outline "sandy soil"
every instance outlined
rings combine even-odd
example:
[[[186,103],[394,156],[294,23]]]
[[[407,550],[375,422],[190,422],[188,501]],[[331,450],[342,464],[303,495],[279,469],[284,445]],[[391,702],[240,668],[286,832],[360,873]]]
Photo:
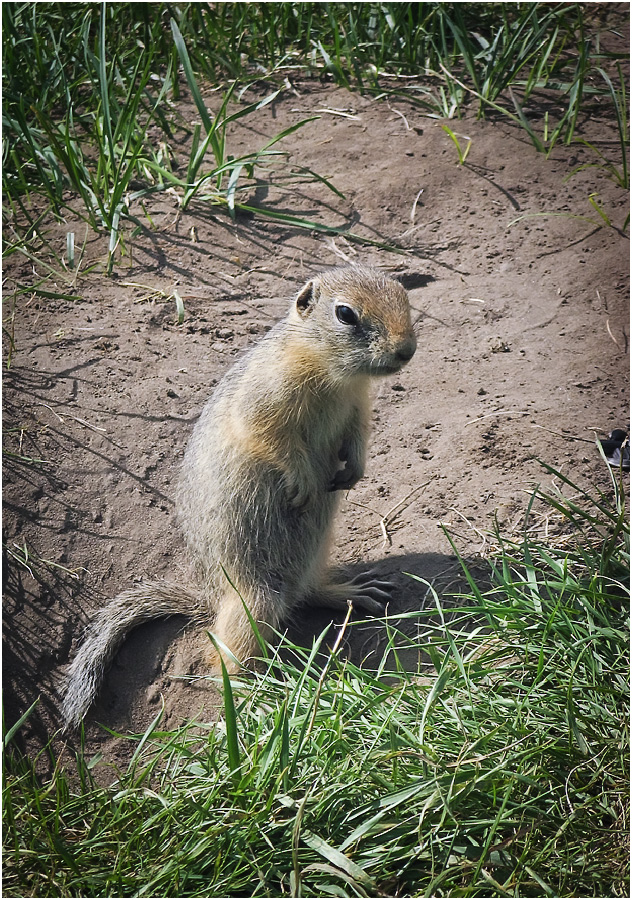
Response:
[[[446,588],[458,575],[458,565],[439,523],[449,523],[461,550],[474,560],[486,551],[495,515],[509,531],[521,521],[534,483],[552,481],[537,461],[539,457],[580,483],[607,486],[609,476],[593,442],[616,427],[628,428],[628,237],[622,231],[628,195],[599,169],[572,170],[596,159],[585,147],[558,148],[548,160],[534,150],[525,132],[506,121],[477,121],[473,115],[448,124],[471,145],[465,166],[459,166],[455,147],[441,125],[405,100],[376,101],[329,86],[299,83],[275,102],[234,126],[229,139],[233,154],[262,146],[268,138],[310,114],[320,116],[282,142],[288,156],[266,175],[250,199],[272,208],[347,228],[364,237],[402,245],[403,255],[241,215],[236,222],[202,201],[180,216],[175,196],[158,195],[146,205],[153,223],[132,240],[112,279],[96,270],[80,276],[69,290],[81,300],[59,302],[23,293],[11,308],[13,287],[33,281],[32,263],[11,255],[5,266],[6,325],[14,332],[15,350],[4,376],[5,464],[4,497],[5,584],[4,677],[6,716],[11,723],[38,697],[40,704],[21,735],[32,747],[58,726],[59,680],[93,611],[109,597],[142,577],[187,578],[187,564],[173,517],[174,485],[186,442],[203,403],[233,360],[283,314],[296,289],[318,269],[351,260],[377,265],[400,277],[410,292],[418,333],[418,353],[399,376],[378,382],[368,474],[342,503],[337,558],[354,572],[374,563],[397,582],[392,615],[424,603],[424,591],[402,572],[413,572]],[[196,670],[206,636],[175,619],[140,627],[124,644],[86,721],[87,749],[123,758],[126,747],[98,724],[117,730],[144,729],[165,700],[167,726],[201,712],[212,716],[215,694],[178,677]],[[581,133],[614,153],[615,130],[594,105]],[[301,165],[331,179],[344,200],[316,182],[288,190],[284,177]],[[355,631],[351,646],[361,656],[378,647],[382,630],[368,623]],[[293,636],[306,643],[332,618],[325,610],[294,626]],[[83,265],[103,259],[108,238],[88,233]],[[50,224],[48,234],[61,256],[68,227]],[[588,202],[594,192],[614,227],[607,227]],[[185,322],[176,324],[174,288],[185,301]],[[172,148],[180,156],[187,135],[180,131]],[[185,99],[179,109],[186,121],[195,118]],[[27,547],[30,569],[15,559]],[[379,523],[387,517],[389,544]],[[76,222],[78,245],[86,228]]]

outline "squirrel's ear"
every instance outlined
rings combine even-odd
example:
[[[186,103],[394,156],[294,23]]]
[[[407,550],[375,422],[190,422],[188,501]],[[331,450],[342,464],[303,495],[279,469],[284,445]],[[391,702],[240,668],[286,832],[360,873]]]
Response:
[[[296,306],[299,313],[302,316],[308,315],[311,311],[320,293],[320,288],[317,280],[313,279],[308,282],[300,291],[296,299]]]

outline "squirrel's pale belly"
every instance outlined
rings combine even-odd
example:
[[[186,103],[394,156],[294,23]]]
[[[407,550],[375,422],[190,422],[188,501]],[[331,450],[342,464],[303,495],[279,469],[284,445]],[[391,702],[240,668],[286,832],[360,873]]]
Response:
[[[338,501],[338,494],[328,489],[339,464],[338,455],[342,436],[326,443],[317,435],[312,446],[307,446],[308,464],[315,486],[300,506],[294,506],[288,493],[287,477],[281,460],[275,462],[259,451],[247,453],[240,437],[224,427],[218,428],[212,400],[196,427],[184,463],[178,501],[179,514],[186,540],[199,569],[213,580],[221,578],[224,570],[231,579],[263,580],[276,592],[282,592],[285,583],[295,585],[303,581],[327,536]],[[291,463],[296,464],[296,456],[290,455]]]

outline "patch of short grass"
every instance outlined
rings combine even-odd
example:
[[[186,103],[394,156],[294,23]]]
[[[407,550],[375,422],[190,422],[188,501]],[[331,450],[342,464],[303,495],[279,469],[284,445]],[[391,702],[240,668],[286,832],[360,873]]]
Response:
[[[155,193],[170,189],[184,211],[192,200],[225,208],[234,219],[236,208],[252,209],[243,203],[260,179],[255,179],[255,170],[283,169],[289,186],[315,180],[342,196],[326,179],[304,167],[289,167],[285,155],[275,145],[312,119],[303,119],[266,141],[260,149],[238,157],[231,150],[227,130],[235,120],[254,115],[280,94],[276,88],[254,102],[240,102],[247,82],[237,92],[237,82],[216,84],[212,102],[204,97],[192,62],[200,57],[199,38],[184,37],[165,4],[152,4],[133,10],[123,5],[100,4],[75,7],[77,17],[68,17],[68,4],[11,4],[6,4],[3,32],[5,72],[3,123],[4,154],[3,181],[5,204],[3,213],[13,238],[4,252],[29,254],[31,242],[45,240],[45,220],[51,214],[61,221],[70,213],[80,215],[92,229],[108,236],[106,272],[112,274],[116,253],[126,253],[125,221],[139,228],[152,221],[144,203]],[[181,73],[194,103],[199,122],[183,122],[176,109]],[[179,159],[173,150],[174,133],[183,129],[190,137]],[[293,217],[297,227],[327,229],[326,225]],[[264,213],[275,219],[274,208]]]
[[[326,647],[325,634],[310,651],[286,646],[283,657],[272,655],[264,672],[224,683],[225,713],[216,724],[194,723],[172,732],[161,731],[159,716],[146,734],[129,738],[135,753],[127,770],[116,775],[110,788],[98,787],[91,776],[95,764],[79,754],[75,765],[45,778],[36,776],[35,765],[7,747],[4,786],[4,895],[21,896],[629,896],[628,867],[628,622],[629,530],[620,479],[614,478],[611,492],[586,492],[555,473],[564,491],[533,494],[520,535],[497,534],[491,559],[491,585],[482,590],[466,567],[467,593],[442,599],[418,574],[424,609],[384,623],[388,643],[380,665],[358,667]]]
[[[321,3],[37,4],[3,3],[3,216],[16,233],[10,247],[44,234],[43,221],[49,213],[62,221],[70,209],[108,237],[107,272],[112,272],[115,254],[125,252],[125,221],[137,226],[151,219],[143,203],[157,191],[174,190],[184,209],[192,200],[225,208],[234,218],[236,210],[253,211],[244,198],[252,190],[254,171],[278,155],[283,132],[244,158],[231,154],[227,129],[235,119],[254,114],[280,91],[292,89],[291,78],[317,78],[386,97],[403,92],[430,116],[452,118],[474,103],[479,114],[509,117],[525,130],[538,150],[549,154],[557,144],[581,140],[595,156],[592,163],[624,187],[629,186],[627,76],[621,65],[626,55],[602,51],[600,16],[581,4]],[[610,146],[587,144],[577,129],[587,102],[598,96],[618,126],[620,161]],[[201,121],[185,124],[191,133],[182,156],[174,151],[178,100],[186,84]],[[299,167],[295,178],[328,181]],[[257,100],[243,101],[244,93],[254,87]],[[213,87],[212,104],[199,87]],[[306,229],[315,223],[298,219],[292,224]],[[274,218],[274,207],[261,212]],[[261,98],[262,84],[271,89]]]

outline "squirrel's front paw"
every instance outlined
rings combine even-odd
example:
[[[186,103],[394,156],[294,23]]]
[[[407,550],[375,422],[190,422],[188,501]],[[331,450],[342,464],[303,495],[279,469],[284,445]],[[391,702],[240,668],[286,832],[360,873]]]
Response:
[[[364,473],[356,469],[345,466],[345,468],[338,470],[330,484],[329,491],[344,490],[348,490],[355,486]]]

